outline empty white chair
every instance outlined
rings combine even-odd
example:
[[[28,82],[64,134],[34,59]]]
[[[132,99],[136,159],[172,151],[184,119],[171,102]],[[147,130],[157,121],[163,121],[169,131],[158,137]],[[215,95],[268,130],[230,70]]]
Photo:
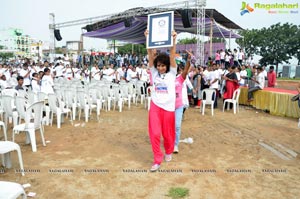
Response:
[[[7,139],[7,132],[5,123],[2,121],[0,121],[0,125],[3,129],[4,136],[5,142]]]
[[[122,102],[127,102],[128,106],[128,109],[130,109],[131,103],[131,94],[129,92],[129,86],[126,84],[121,84],[120,86],[121,92],[122,104],[124,103]]]
[[[137,81],[136,86],[136,90],[137,96],[136,105],[139,97],[140,97],[140,101],[142,105],[143,104],[145,97],[145,86],[143,81]]]
[[[5,89],[1,91],[2,93],[2,95],[8,95],[14,97],[18,95],[18,91],[14,89]]]
[[[145,102],[145,108],[147,108],[149,112],[150,108],[151,100],[151,94],[153,91],[153,87],[152,86],[148,86],[146,90],[146,96],[145,100],[147,100],[147,102]]]
[[[81,111],[84,110],[85,117],[85,121],[88,122],[89,112],[89,108],[90,110],[89,104],[88,104],[86,99],[85,98],[85,92],[83,91],[77,91],[77,98],[78,102],[77,107],[79,110],[79,121],[81,117]]]
[[[15,151],[16,149],[18,156],[19,161],[21,172],[21,173],[23,176],[25,175],[24,172],[22,156],[20,146],[17,144],[13,142],[9,141],[0,141],[0,154],[2,154],[2,164],[5,165],[6,168],[11,168],[11,163],[10,152]],[[1,185],[0,187],[2,188]],[[0,195],[1,197],[1,193]]]
[[[16,108],[18,115],[18,124],[22,123],[21,122],[21,119],[25,119],[26,111],[26,105],[25,101],[26,101],[24,97],[18,96],[16,98]]]
[[[7,95],[3,95],[2,98],[2,105],[4,113],[4,121],[6,126],[7,126],[8,120],[9,117],[13,118],[13,125],[14,127],[17,123],[17,119],[18,115],[16,111],[13,110],[14,102],[15,101],[14,97]]]
[[[226,99],[223,104],[223,113],[225,108],[226,102],[227,104],[227,110],[229,110],[229,107],[232,102],[233,106],[233,111],[235,115],[236,113],[236,109],[237,109],[239,113],[239,100],[240,92],[240,88],[239,88],[234,91],[232,99]]]
[[[38,101],[40,102],[36,102],[28,107],[26,111],[25,123],[17,125],[13,128],[13,142],[15,134],[19,134],[19,132],[26,132],[26,143],[31,143],[33,153],[37,151],[35,132],[35,131],[39,129],[40,131],[43,146],[46,146],[44,136],[44,129],[42,125],[42,110],[44,103],[43,101]],[[33,122],[31,122],[31,118],[33,118]]]
[[[21,195],[22,199],[27,199],[27,196],[24,189],[22,185],[17,183],[4,181],[0,181],[0,198],[5,199],[15,199],[20,197]]]
[[[70,113],[70,117],[72,122],[72,113],[70,109],[66,108],[64,108],[61,100],[55,95],[57,94],[48,94],[48,101],[50,109],[50,111],[51,117],[50,115],[51,127],[53,123],[53,115],[56,114],[57,120],[57,128],[61,128],[62,116],[62,115]]]
[[[214,113],[214,103],[216,95],[216,91],[213,89],[205,89],[201,91],[203,92],[202,93],[201,95],[203,99],[202,100],[202,115],[204,115],[205,111],[205,106],[208,105],[206,104],[211,105],[211,112],[213,117]],[[201,112],[201,109],[200,110]]]
[[[72,111],[72,119],[75,119],[76,117],[76,102],[75,104],[76,98],[76,88],[75,90],[73,89],[66,89],[65,92],[65,101],[64,101],[66,105],[67,110],[68,109],[71,109]]]

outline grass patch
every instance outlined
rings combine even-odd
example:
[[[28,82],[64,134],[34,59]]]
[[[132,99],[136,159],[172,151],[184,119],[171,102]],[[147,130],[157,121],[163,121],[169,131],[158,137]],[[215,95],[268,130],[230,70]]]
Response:
[[[171,188],[170,187],[169,192],[167,196],[172,198],[173,199],[178,199],[183,198],[187,196],[189,196],[189,189],[185,188],[175,187],[177,188]]]

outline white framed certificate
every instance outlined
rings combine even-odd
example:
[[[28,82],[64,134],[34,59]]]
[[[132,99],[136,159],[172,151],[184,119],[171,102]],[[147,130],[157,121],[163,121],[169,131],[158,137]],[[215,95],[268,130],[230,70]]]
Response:
[[[148,28],[147,26],[148,31],[147,44],[147,48],[157,48],[168,47],[172,47],[173,45],[172,31],[174,30],[174,13],[175,12],[171,11],[170,12],[166,12],[153,14],[148,15]]]

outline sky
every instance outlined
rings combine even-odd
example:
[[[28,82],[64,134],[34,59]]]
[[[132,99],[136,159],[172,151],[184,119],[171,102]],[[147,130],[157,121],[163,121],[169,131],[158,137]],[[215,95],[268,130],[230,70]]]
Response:
[[[131,8],[140,7],[149,7],[172,3],[181,1],[175,0],[166,0],[162,1],[152,0],[69,0],[1,0],[0,25],[0,29],[13,28],[19,28],[23,29],[23,33],[29,35],[38,40],[46,41],[50,41],[49,26],[49,13],[54,13],[56,23],[58,23],[104,15],[108,14],[112,14],[124,11]],[[244,0],[247,3],[252,7],[254,7],[255,3],[290,3],[294,4],[298,3],[298,9],[292,9],[299,12],[295,14],[270,14],[266,9],[254,9],[254,11],[241,16],[240,14],[243,0],[211,0],[207,0],[206,4],[206,8],[214,8],[225,16],[245,29],[258,29],[263,27],[267,27],[278,22],[283,23],[287,22],[300,25],[300,0]],[[66,44],[66,41],[80,40],[81,29],[84,25],[69,27],[60,29],[60,31],[63,41],[57,42],[57,46],[62,46]],[[90,39],[84,38],[84,48],[89,49],[94,48],[100,50],[104,50],[106,46],[104,41],[100,39]]]

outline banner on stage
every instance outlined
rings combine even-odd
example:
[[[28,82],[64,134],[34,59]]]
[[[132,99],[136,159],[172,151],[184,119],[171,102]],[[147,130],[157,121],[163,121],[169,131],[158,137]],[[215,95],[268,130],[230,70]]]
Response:
[[[171,11],[170,12],[166,12],[153,14],[148,15],[148,31],[147,44],[147,48],[156,48],[169,47],[173,46],[173,43],[172,32],[174,29],[174,13],[175,12]]]

